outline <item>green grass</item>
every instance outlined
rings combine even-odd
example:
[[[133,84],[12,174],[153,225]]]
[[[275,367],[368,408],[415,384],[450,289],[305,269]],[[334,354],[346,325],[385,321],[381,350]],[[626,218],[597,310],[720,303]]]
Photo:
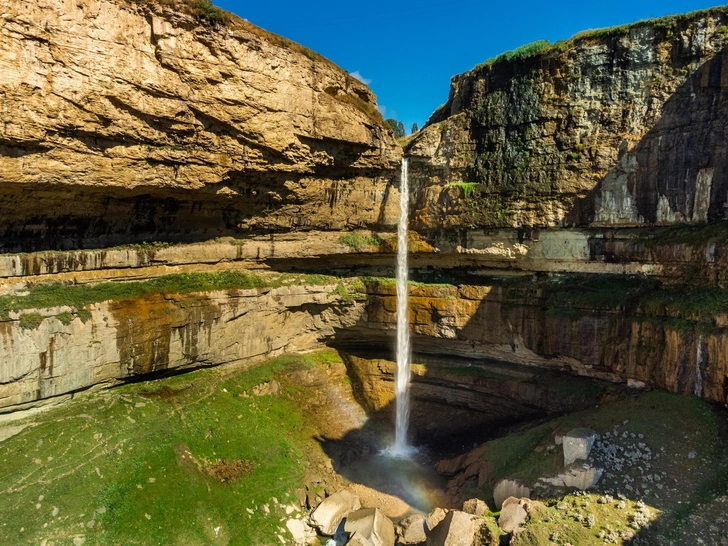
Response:
[[[27,330],[36,330],[40,325],[46,317],[43,316],[37,313],[25,313],[20,315],[19,320],[19,324],[22,329]]]
[[[627,231],[634,234],[634,241],[652,247],[674,244],[683,244],[695,246],[725,241],[728,237],[728,221],[722,221],[713,223],[679,224],[674,226],[641,228]]]
[[[533,56],[542,52],[551,46],[551,43],[547,40],[539,40],[528,44],[523,45],[515,49],[516,50],[507,51],[485,61],[482,66],[484,65],[489,66],[497,63],[504,62],[519,61]]]
[[[670,37],[679,25],[701,17],[721,15],[728,16],[728,6],[722,6],[676,15],[668,15],[663,17],[638,21],[633,23],[617,26],[583,31],[578,33],[567,40],[562,40],[552,44],[547,40],[540,40],[521,46],[514,50],[505,52],[480,64],[475,68],[489,67],[502,62],[517,62],[538,55],[564,51],[582,42],[616,38],[627,35],[634,29],[649,26]],[[725,30],[728,26],[724,25],[717,29],[716,34],[720,39],[725,39],[728,34]]]
[[[38,309],[65,306],[71,307],[84,322],[91,316],[89,311],[84,309],[84,305],[106,301],[119,301],[137,299],[153,294],[181,294],[222,290],[277,287],[290,284],[324,285],[337,283],[337,278],[328,275],[316,274],[286,274],[266,277],[246,272],[232,271],[222,271],[213,273],[185,273],[162,276],[147,281],[123,282],[106,282],[92,285],[40,284],[30,289],[28,295],[14,295],[0,296],[0,317],[7,319],[10,312],[26,309]]]
[[[466,199],[471,197],[475,192],[476,188],[480,185],[478,182],[454,182],[449,184],[450,187],[454,187],[458,188],[462,191],[463,195]]]
[[[340,237],[339,241],[344,244],[358,251],[360,251],[365,248],[372,247],[377,247],[382,244],[383,240],[377,235],[365,235],[359,231],[354,231]]]
[[[287,374],[338,360],[336,353],[281,357],[252,369],[225,376],[221,370],[203,370],[155,382],[133,384],[83,397],[27,420],[33,426],[0,444],[0,503],[3,507],[0,543],[18,545],[48,543],[70,544],[74,536],[86,535],[86,544],[115,545],[187,544],[278,545],[283,512],[272,503],[274,497],[284,504],[296,504],[293,491],[301,486],[306,468],[321,455],[312,430],[304,421],[297,398],[285,394],[281,396],[243,397],[238,395],[276,377],[285,387]],[[242,461],[249,465],[249,473],[242,472],[237,481],[220,482],[209,470],[220,461]],[[272,514],[268,516],[260,509],[267,503]]]
[[[224,24],[230,21],[230,16],[227,12],[216,6],[214,6],[210,0],[197,0],[193,5],[199,12],[202,17],[214,24]]]
[[[601,434],[628,420],[630,432],[644,435],[644,442],[649,445],[665,447],[668,453],[677,453],[689,447],[714,456],[721,454],[721,444],[718,418],[709,402],[696,397],[677,395],[660,391],[654,391],[610,402],[597,407],[556,418],[549,422],[488,442],[485,456],[493,465],[492,483],[504,478],[513,477],[533,483],[538,477],[559,471],[563,466],[563,454],[560,450],[536,452],[535,448],[553,443],[553,434],[558,431],[562,433],[574,428],[589,427]],[[692,437],[690,447],[685,443],[685,433]]]

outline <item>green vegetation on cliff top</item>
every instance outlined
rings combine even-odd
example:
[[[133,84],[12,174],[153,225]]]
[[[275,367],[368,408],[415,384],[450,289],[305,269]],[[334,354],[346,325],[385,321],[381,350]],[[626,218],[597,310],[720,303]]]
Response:
[[[475,68],[490,66],[503,62],[509,62],[518,61],[541,54],[545,54],[555,51],[563,51],[580,42],[591,40],[617,37],[627,35],[634,29],[649,26],[659,30],[663,30],[669,33],[675,29],[680,23],[701,17],[713,15],[728,15],[728,6],[721,6],[703,10],[699,10],[683,14],[670,15],[652,19],[642,20],[632,23],[611,27],[596,29],[592,29],[580,32],[568,39],[552,43],[547,40],[540,40],[521,46],[515,50],[507,51],[487,60]],[[718,32],[720,37],[724,37],[724,33]]]
[[[324,459],[310,421],[304,418],[299,396],[313,396],[311,389],[300,389],[288,380],[288,374],[340,361],[334,352],[284,357],[244,371],[221,368],[197,371],[167,379],[126,385],[107,391],[86,394],[71,402],[10,424],[28,426],[18,434],[0,443],[0,504],[3,508],[0,541],[4,545],[72,544],[73,539],[86,538],[85,544],[197,544],[243,546],[280,543],[277,534],[292,540],[280,518],[287,516],[282,505],[299,506],[294,491],[302,486],[307,467]],[[256,396],[247,394],[253,387],[274,379],[283,385],[281,396]]]
[[[28,309],[40,309],[67,306],[80,312],[86,305],[106,301],[119,301],[136,299],[155,294],[183,294],[224,290],[264,288],[274,288],[291,284],[328,285],[336,285],[339,279],[327,275],[315,274],[283,274],[266,276],[237,271],[223,271],[212,273],[185,273],[162,276],[145,281],[123,282],[106,282],[90,285],[68,285],[60,283],[40,284],[30,288],[27,294],[0,296],[0,318],[8,318],[10,312]]]

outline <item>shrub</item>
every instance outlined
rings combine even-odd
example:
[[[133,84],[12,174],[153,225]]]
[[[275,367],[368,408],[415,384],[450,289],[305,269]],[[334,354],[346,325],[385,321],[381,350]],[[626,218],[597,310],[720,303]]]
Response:
[[[199,15],[214,24],[224,24],[230,21],[230,17],[229,14],[220,8],[212,4],[211,0],[198,0],[193,5],[197,10]]]
[[[546,50],[552,44],[547,40],[540,40],[520,46],[514,50],[504,52],[493,58],[487,60],[484,64],[487,65],[491,65],[505,61],[516,61],[525,59],[533,56]]]

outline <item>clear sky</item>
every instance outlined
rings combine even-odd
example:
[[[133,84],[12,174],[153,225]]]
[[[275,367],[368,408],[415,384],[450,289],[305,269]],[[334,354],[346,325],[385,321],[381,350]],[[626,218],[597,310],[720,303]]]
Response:
[[[502,52],[539,39],[546,39],[552,42],[568,38],[579,31],[634,22],[638,20],[706,8],[720,4],[698,0],[559,0],[528,0],[491,2],[474,0],[423,0],[417,1],[373,0],[367,1],[326,0],[316,1],[260,0],[256,2],[233,0],[212,0],[215,4],[261,27],[309,47],[365,81],[376,94],[383,115],[403,121],[407,132],[415,121],[420,127],[435,109],[447,100],[450,78]]]

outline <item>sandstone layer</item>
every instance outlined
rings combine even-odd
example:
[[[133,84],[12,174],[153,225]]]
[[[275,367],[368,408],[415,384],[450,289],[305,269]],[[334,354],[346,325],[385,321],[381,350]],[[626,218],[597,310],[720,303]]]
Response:
[[[376,109],[375,97],[367,87],[315,53],[235,18],[224,26],[184,13],[165,3],[112,0],[41,0],[33,2],[0,1],[0,184],[1,250],[91,248],[129,242],[208,239],[215,236],[308,229],[336,229],[393,224],[388,183],[396,176],[401,151]]]

